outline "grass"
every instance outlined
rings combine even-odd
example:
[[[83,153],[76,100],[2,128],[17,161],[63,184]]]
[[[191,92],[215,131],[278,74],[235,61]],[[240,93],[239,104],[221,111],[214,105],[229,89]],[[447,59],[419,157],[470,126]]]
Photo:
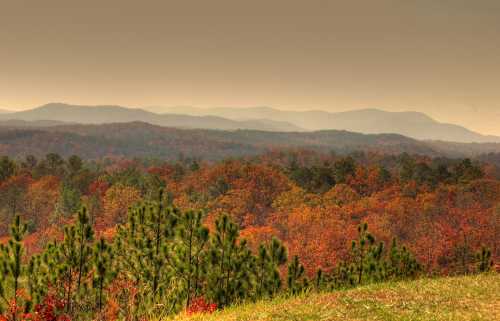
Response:
[[[208,315],[197,315],[193,316],[181,315],[174,318],[175,321],[261,321],[276,320],[305,321],[320,320],[324,321],[345,320],[409,320],[435,321],[454,320],[500,320],[500,274],[493,274],[462,277],[427,279],[405,282],[396,282],[370,285],[351,290],[341,291],[330,293],[315,293],[292,298],[281,298],[233,307]]]

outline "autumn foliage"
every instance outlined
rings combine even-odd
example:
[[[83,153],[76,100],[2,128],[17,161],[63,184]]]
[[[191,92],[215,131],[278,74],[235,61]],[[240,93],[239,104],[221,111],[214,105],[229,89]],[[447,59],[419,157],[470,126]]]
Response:
[[[200,298],[195,298],[188,308],[187,307],[186,313],[189,315],[201,313],[212,313],[217,309],[217,305],[213,303],[207,303],[205,299],[202,297],[198,297]]]
[[[129,226],[131,212],[137,224],[149,209],[145,204],[157,201],[158,191],[163,190],[162,198],[166,204],[180,213],[191,213],[182,220],[170,223],[197,227],[151,239],[152,230],[143,236],[153,244],[180,238],[194,247],[176,245],[170,250],[183,260],[196,259],[200,268],[212,259],[227,260],[238,259],[243,269],[249,263],[241,257],[259,254],[261,244],[271,244],[274,238],[283,241],[296,278],[290,281],[294,288],[303,289],[326,284],[352,284],[385,279],[397,272],[383,264],[412,264],[418,262],[419,272],[427,274],[465,274],[488,270],[500,256],[500,171],[494,164],[466,159],[443,159],[404,154],[397,156],[380,154],[358,153],[346,156],[298,150],[271,151],[256,157],[213,162],[194,159],[183,159],[173,162],[108,159],[96,163],[84,162],[75,156],[66,160],[53,153],[42,159],[28,158],[19,162],[3,157],[0,170],[0,240],[7,243],[10,223],[17,215],[26,223],[26,234],[23,240],[26,256],[39,253],[55,239],[60,242],[68,236],[64,226],[78,222],[77,213],[84,207],[95,236],[91,242],[112,242],[121,237],[130,251],[124,253],[152,262],[148,273],[158,278],[148,286],[149,279],[122,279],[116,270],[105,271],[94,281],[102,285],[107,304],[96,309],[109,320],[114,315],[133,313],[126,308],[143,299],[145,289],[151,287],[159,294],[151,299],[154,305],[167,288],[174,297],[176,287],[188,287],[185,307],[189,313],[205,312],[245,299],[247,295],[231,290],[239,278],[255,283],[255,276],[231,270],[230,266],[220,265],[220,270],[231,275],[224,280],[229,286],[218,288],[219,293],[203,292],[196,286],[199,279],[193,262],[179,266],[188,285],[172,284],[160,274],[154,264],[173,264],[161,245],[149,256],[142,256],[141,243],[127,243],[137,234],[126,234],[120,226]],[[39,315],[62,309],[53,296],[43,296],[38,303]],[[220,244],[203,233],[216,234],[222,230],[232,231],[237,228],[233,239],[222,239]],[[121,256],[103,245],[98,254],[102,264]],[[226,247],[235,253],[209,251],[218,247]],[[365,280],[364,271],[373,265],[377,267]],[[219,286],[221,280],[208,278],[204,281]],[[230,303],[222,299],[229,291],[233,297]],[[282,266],[277,272],[282,278],[288,271]],[[227,216],[231,223],[222,226],[220,219]],[[366,223],[369,228],[369,238],[361,229]],[[268,264],[266,253],[262,254],[264,264]],[[276,272],[262,268],[263,274]],[[73,280],[72,270],[65,276]],[[358,279],[350,277],[356,273],[361,273]],[[153,227],[145,225],[141,233]],[[160,228],[167,229],[166,220]]]

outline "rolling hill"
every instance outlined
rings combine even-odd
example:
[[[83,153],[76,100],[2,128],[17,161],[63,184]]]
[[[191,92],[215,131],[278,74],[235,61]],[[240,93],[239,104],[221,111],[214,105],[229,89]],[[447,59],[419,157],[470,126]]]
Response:
[[[322,111],[286,111],[265,107],[243,108],[216,108],[204,109],[189,107],[174,107],[170,108],[150,107],[145,109],[106,105],[96,106],[71,105],[59,103],[52,103],[29,110],[18,112],[0,113],[0,126],[29,127],[42,127],[49,126],[64,123],[97,124],[131,122],[139,121],[161,126],[180,128],[213,129],[228,130],[244,129],[280,132],[294,132],[328,130],[343,130],[368,134],[384,134],[393,133],[421,140],[432,140],[462,143],[495,143],[500,142],[500,137],[483,135],[458,125],[442,123],[436,121],[423,113],[415,112],[391,112],[375,109],[365,109],[334,113]],[[27,122],[39,122],[34,124]]]
[[[56,126],[60,125],[75,124],[73,123],[53,120],[35,120],[31,121],[14,119],[11,119],[7,120],[0,120],[0,127],[13,128],[38,128]]]
[[[500,153],[500,144],[465,144],[421,141],[395,134],[362,134],[338,130],[307,132],[277,132],[246,130],[228,131],[200,129],[183,129],[164,127],[139,122],[92,125],[65,125],[35,128],[0,127],[0,154],[16,157],[23,157],[30,154],[41,156],[53,151],[65,156],[76,154],[89,159],[98,159],[106,156],[152,158],[175,160],[181,155],[212,160],[217,160],[226,158],[256,155],[272,149],[304,148],[326,152],[348,153],[361,150],[397,154],[404,152],[431,156],[470,157],[486,153]]]
[[[174,113],[180,113],[199,116],[210,115],[236,120],[247,119],[265,119],[286,121],[306,130],[327,130],[331,129],[344,130],[369,134],[395,133],[421,140],[437,140],[469,143],[474,142],[500,142],[500,137],[483,135],[457,125],[438,122],[423,113],[415,112],[391,112],[375,109],[365,109],[333,113],[322,111],[286,111],[265,107],[241,108],[213,108],[205,109],[189,107],[175,107],[169,108],[151,107],[152,110]]]
[[[118,106],[93,106],[71,105],[59,103],[51,103],[29,110],[4,114],[0,114],[0,120],[5,122],[9,122],[24,121],[53,121],[70,123],[91,124],[97,124],[140,121],[156,125],[181,128],[196,128],[229,130],[242,129],[250,129],[270,131],[300,131],[301,128],[282,121],[267,120],[244,120],[240,121],[227,119],[217,116],[196,116],[177,114],[158,114],[141,109]]]

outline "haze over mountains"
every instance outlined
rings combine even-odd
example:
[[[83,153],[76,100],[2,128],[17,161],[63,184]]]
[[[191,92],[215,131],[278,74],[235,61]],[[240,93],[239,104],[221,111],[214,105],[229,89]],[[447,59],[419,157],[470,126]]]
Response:
[[[286,111],[265,107],[239,108],[215,108],[205,109],[189,107],[177,107],[165,108],[161,107],[135,108],[130,108],[119,106],[88,106],[51,103],[30,110],[6,113],[0,113],[0,125],[14,127],[44,127],[58,125],[63,123],[98,124],[135,122],[137,121],[165,127],[231,130],[239,129],[282,132],[292,132],[326,130],[341,130],[369,134],[394,133],[421,140],[436,140],[465,143],[500,142],[500,137],[483,135],[458,125],[441,123],[422,113],[416,112],[391,112],[375,109],[366,109],[343,112],[332,113],[324,111]]]
[[[166,111],[172,113],[181,113],[200,116],[207,115],[219,116],[230,119],[263,119],[280,120],[297,125],[305,130],[326,130],[333,129],[350,131],[369,134],[395,133],[421,140],[438,140],[460,142],[500,142],[500,137],[483,135],[458,125],[441,123],[423,113],[410,111],[406,112],[389,112],[377,109],[364,109],[333,113],[319,110],[307,111],[287,111],[264,107],[242,108],[215,108],[205,109],[188,107],[156,108],[156,111]]]
[[[238,121],[227,119],[217,116],[194,116],[178,114],[157,114],[142,109],[108,105],[98,106],[91,106],[71,105],[59,103],[51,103],[29,110],[5,114],[0,114],[0,120],[47,121],[53,121],[73,123],[90,124],[118,123],[139,121],[161,126],[183,128],[198,128],[227,130],[244,129],[253,129],[271,131],[288,131],[301,130],[296,126],[281,121],[265,120],[250,120]]]

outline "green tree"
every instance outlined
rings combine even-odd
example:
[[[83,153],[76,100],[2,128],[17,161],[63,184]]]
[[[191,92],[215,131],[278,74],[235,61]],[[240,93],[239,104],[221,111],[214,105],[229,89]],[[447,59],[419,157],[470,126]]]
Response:
[[[464,159],[454,166],[454,171],[453,176],[456,182],[461,183],[465,183],[476,179],[483,178],[484,174],[481,168],[477,164],[473,163],[469,158]]]
[[[24,209],[26,205],[26,193],[31,180],[30,176],[24,175],[16,175],[9,178],[0,185],[0,219],[5,222],[5,226],[0,226],[0,233],[7,232],[7,226],[8,222],[14,221],[16,216],[24,213]],[[4,228],[6,231],[3,231]]]
[[[42,165],[45,170],[45,175],[52,175],[60,177],[62,177],[65,175],[64,160],[59,154],[54,153],[51,153],[47,154],[44,160],[41,165]]]
[[[4,181],[13,175],[14,175],[16,169],[16,165],[14,161],[12,161],[8,156],[4,156],[0,158],[0,183]]]
[[[352,241],[352,245],[351,249],[355,267],[357,274],[357,284],[361,284],[363,278],[363,274],[366,270],[367,257],[371,247],[375,244],[375,239],[368,231],[368,227],[367,223],[363,223],[358,226],[358,239]]]
[[[31,298],[32,297],[34,304],[41,303],[46,296],[51,286],[60,298],[65,299],[66,295],[64,292],[65,284],[66,280],[62,280],[59,265],[61,264],[60,251],[57,243],[55,241],[48,244],[44,251],[40,254],[32,256],[28,264],[28,287]]]
[[[36,293],[36,297],[41,297],[45,294],[48,287],[54,288],[56,293],[61,296],[64,301],[66,312],[72,313],[75,307],[74,303],[80,303],[85,296],[87,288],[83,286],[84,281],[90,277],[92,262],[93,248],[92,250],[93,231],[90,225],[86,209],[82,208],[78,213],[76,224],[69,225],[64,228],[64,237],[61,243],[54,242],[49,245],[41,256],[33,258],[30,262],[29,267],[33,274],[39,274],[30,278],[31,289],[35,283],[39,286],[32,292]]]
[[[107,244],[105,240],[101,238],[95,246],[94,253],[94,275],[92,284],[95,295],[96,301],[96,305],[97,309],[101,314],[105,300],[104,296],[106,287],[113,281],[117,274],[114,268],[113,263],[114,260],[112,248]]]
[[[292,294],[296,294],[303,290],[305,287],[304,285],[308,282],[304,280],[305,271],[304,267],[300,262],[298,256],[294,256],[288,267],[288,273],[287,277],[288,291]]]
[[[62,293],[64,294],[65,306],[67,312],[71,312],[73,300],[76,294],[76,278],[75,274],[78,268],[78,246],[76,238],[76,229],[74,225],[65,227],[64,232],[64,239],[62,243],[57,246],[58,254],[55,258],[58,259],[55,263],[57,269],[58,279],[62,281],[62,287],[63,285]]]
[[[238,240],[239,234],[239,229],[235,223],[231,222],[227,215],[224,215],[215,221],[215,233],[211,240],[210,249],[210,262],[207,293],[210,299],[222,307],[229,305],[235,302],[240,301],[249,296],[252,288],[251,272],[253,264],[253,257],[249,249],[245,240]]]
[[[397,243],[397,241],[394,237],[390,250],[388,262],[387,277],[391,278],[402,279],[414,277],[421,271],[421,266],[411,252],[404,246],[400,247]]]
[[[256,285],[256,293],[257,297],[272,296],[281,288],[282,284],[278,268],[287,262],[287,253],[286,249],[278,239],[273,238],[268,246],[261,244],[259,247],[255,263]]]
[[[11,226],[11,237],[7,243],[8,244],[0,244],[0,296],[5,304],[4,306],[0,305],[0,311],[13,304],[16,309],[9,311],[12,313],[11,318],[14,321],[18,319],[17,315],[18,311],[17,308],[21,306],[21,299],[19,293],[21,286],[21,278],[25,272],[22,263],[24,252],[22,241],[27,229],[25,224],[22,224],[19,216],[15,216],[14,222]],[[31,301],[25,300],[25,310],[29,310],[31,306]],[[8,299],[12,295],[12,302]]]
[[[71,186],[66,182],[62,184],[61,183],[61,187],[59,199],[56,205],[56,210],[57,214],[66,217],[71,216],[80,208],[81,204],[81,196],[80,192]]]
[[[68,158],[66,165],[69,173],[69,175],[73,175],[79,172],[83,167],[83,163],[82,159],[78,156],[76,155],[72,155],[72,156]]]
[[[333,271],[333,274],[331,278],[331,282],[332,282],[331,286],[333,289],[346,288],[353,287],[356,283],[357,276],[356,273],[356,269],[354,264],[348,264],[347,262],[341,261],[335,268]]]
[[[209,238],[209,232],[207,228],[202,225],[203,215],[203,211],[187,211],[179,216],[179,223],[177,229],[177,241],[175,245],[175,267],[176,273],[184,282],[186,297],[186,307],[190,306],[192,298],[200,295],[203,289],[203,283],[206,272],[206,267],[207,245]]]
[[[122,274],[136,285],[139,293],[137,310],[143,310],[149,306],[155,306],[159,303],[170,304],[172,311],[178,304],[178,289],[173,285],[175,272],[172,268],[173,262],[173,243],[175,235],[175,227],[179,214],[178,210],[166,206],[162,191],[160,191],[158,200],[154,202],[149,202],[135,207],[130,210],[127,224],[119,227],[115,242],[115,250],[118,267]],[[173,302],[169,302],[169,297],[173,298]]]
[[[413,179],[414,179],[415,171],[416,163],[415,165],[415,160],[406,153],[402,154],[399,160],[400,169],[399,170],[399,176],[401,181],[403,182],[407,182]]]
[[[79,292],[81,288],[82,284],[82,279],[89,273],[91,265],[90,264],[92,256],[92,245],[94,233],[91,224],[90,226],[89,218],[87,212],[86,207],[82,207],[82,209],[78,213],[77,221],[75,231],[75,240],[77,248],[77,283],[77,291]]]
[[[323,288],[324,284],[324,273],[322,269],[320,268],[319,268],[316,273],[314,284],[316,291],[320,291]]]
[[[35,169],[38,163],[38,161],[36,157],[32,155],[27,155],[21,165],[23,169],[25,169],[31,172]]]
[[[490,271],[493,265],[493,261],[491,257],[491,252],[488,248],[482,247],[481,251],[480,251],[476,254],[476,258],[478,263],[478,269],[477,267],[478,272],[482,273]]]
[[[334,164],[334,175],[336,183],[346,183],[348,178],[354,176],[356,171],[356,164],[353,158],[351,157],[347,157],[336,161]]]

